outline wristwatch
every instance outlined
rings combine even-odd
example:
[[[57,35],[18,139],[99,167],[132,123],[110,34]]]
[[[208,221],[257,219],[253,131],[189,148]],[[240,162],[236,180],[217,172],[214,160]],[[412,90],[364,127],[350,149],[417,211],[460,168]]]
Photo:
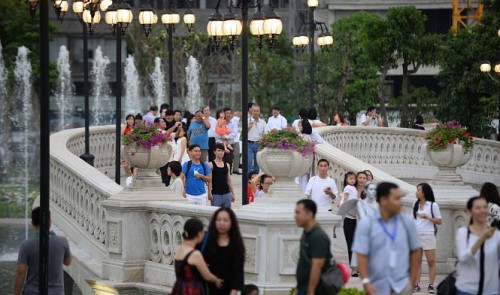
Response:
[[[364,285],[372,283],[371,282],[369,278],[363,278],[362,281],[363,286]]]

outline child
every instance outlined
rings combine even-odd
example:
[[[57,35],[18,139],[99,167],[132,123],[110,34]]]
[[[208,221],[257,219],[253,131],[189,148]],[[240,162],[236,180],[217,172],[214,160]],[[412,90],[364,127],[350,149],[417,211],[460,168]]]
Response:
[[[351,172],[347,172],[345,175],[344,182],[344,187],[342,199],[340,201],[338,205],[338,207],[342,206],[342,204],[352,199],[357,199],[357,191],[355,186],[354,186],[356,182],[356,177],[355,173]]]
[[[184,185],[181,177],[179,177],[182,171],[182,167],[179,161],[172,161],[167,164],[167,174],[172,178],[170,179],[174,179],[173,182],[170,182],[169,189],[175,192],[180,196],[184,196]]]
[[[220,111],[217,111],[217,124],[215,128],[215,133],[221,137],[222,138],[216,138],[216,142],[224,143],[224,147],[225,153],[230,153],[230,150],[234,150],[233,149],[227,137],[225,136],[232,133],[227,126],[227,122],[224,118],[224,113],[222,110],[218,110]]]
[[[341,207],[343,203],[350,199],[357,199],[357,191],[354,185],[355,185],[356,181],[356,174],[353,172],[348,172],[345,174],[344,181],[344,187],[343,194],[340,200],[337,205],[337,207]],[[336,237],[336,226],[334,226],[334,228],[333,233],[335,239]]]

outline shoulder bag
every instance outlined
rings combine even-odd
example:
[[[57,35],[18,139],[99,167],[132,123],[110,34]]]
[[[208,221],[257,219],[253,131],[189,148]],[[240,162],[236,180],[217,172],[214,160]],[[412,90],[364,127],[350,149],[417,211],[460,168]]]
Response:
[[[440,282],[437,288],[437,295],[455,295],[457,292],[456,285],[456,270],[447,276],[444,280]],[[481,247],[480,268],[480,283],[479,289],[481,295],[482,291],[484,282],[484,242]],[[470,231],[467,226],[467,245],[469,240],[470,235]],[[455,264],[455,268],[457,267],[458,261]]]
[[[331,266],[323,272],[322,272],[318,286],[316,288],[320,288],[324,294],[333,295],[338,294],[344,285],[344,282],[342,270],[339,268],[332,255]],[[302,253],[307,262],[312,265],[312,262],[303,249]]]

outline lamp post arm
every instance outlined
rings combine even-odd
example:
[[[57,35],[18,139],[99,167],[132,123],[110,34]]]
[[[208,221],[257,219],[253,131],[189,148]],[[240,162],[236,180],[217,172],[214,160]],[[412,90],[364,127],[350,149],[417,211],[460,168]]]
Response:
[[[487,74],[495,83],[500,84],[500,79],[495,78],[489,71]]]

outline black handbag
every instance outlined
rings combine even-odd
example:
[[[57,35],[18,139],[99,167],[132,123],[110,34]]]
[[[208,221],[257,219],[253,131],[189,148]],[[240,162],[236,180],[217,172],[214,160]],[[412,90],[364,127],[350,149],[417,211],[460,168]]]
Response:
[[[455,276],[455,272],[454,272],[450,274],[444,279],[444,280],[440,282],[437,288],[437,294],[440,295],[455,295],[457,291],[455,286],[456,280]]]
[[[324,294],[333,295],[337,295],[344,286],[344,282],[342,270],[338,266],[333,257],[331,261],[331,266],[327,269],[321,274],[320,281],[317,287],[321,289]],[[311,259],[307,255],[303,250],[302,253],[307,262],[312,265]]]
[[[334,295],[340,292],[344,285],[344,282],[342,270],[338,266],[334,260],[331,265],[321,276],[320,281],[322,290],[324,294]]]
[[[455,295],[457,292],[456,285],[455,287],[456,280],[455,276],[456,270],[450,274],[438,285],[437,290],[437,295]],[[484,249],[484,242],[480,249],[480,274],[479,289],[477,294],[480,295],[483,293],[484,283],[484,262],[485,258]],[[470,231],[467,227],[467,245],[470,237]],[[455,264],[455,268],[457,267],[458,261]]]

